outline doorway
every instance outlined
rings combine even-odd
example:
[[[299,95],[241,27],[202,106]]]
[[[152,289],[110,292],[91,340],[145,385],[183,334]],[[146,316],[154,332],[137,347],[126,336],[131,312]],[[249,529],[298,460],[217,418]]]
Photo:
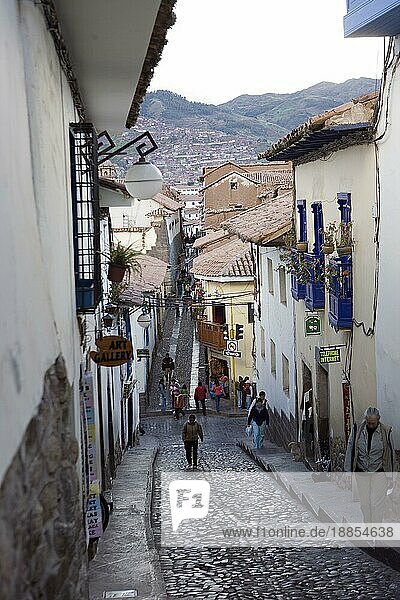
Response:
[[[318,431],[318,435],[319,449],[321,457],[330,458],[330,452],[329,433],[330,429],[329,422],[330,409],[329,388],[329,376],[327,370],[317,362],[316,367],[316,412]]]
[[[310,460],[314,460],[315,445],[314,428],[313,390],[312,389],[312,373],[308,366],[302,360],[302,386],[301,403],[299,412],[301,420],[300,440],[303,446],[305,457]]]

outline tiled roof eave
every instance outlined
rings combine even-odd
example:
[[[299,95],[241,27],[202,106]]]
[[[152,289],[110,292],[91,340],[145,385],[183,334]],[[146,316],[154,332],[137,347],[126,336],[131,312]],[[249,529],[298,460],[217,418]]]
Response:
[[[139,79],[128,114],[125,127],[130,128],[134,126],[139,115],[140,105],[143,100],[147,89],[153,76],[154,69],[160,61],[165,44],[167,43],[166,36],[168,30],[175,22],[175,15],[173,11],[176,0],[161,0],[160,6],[149,44],[147,52]]]

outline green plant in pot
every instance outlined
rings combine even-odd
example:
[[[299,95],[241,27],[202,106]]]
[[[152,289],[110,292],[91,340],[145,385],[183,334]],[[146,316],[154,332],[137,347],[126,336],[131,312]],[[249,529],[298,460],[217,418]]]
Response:
[[[119,242],[110,250],[109,262],[108,279],[114,283],[118,283],[122,282],[126,272],[140,272],[140,266],[137,260],[138,252],[133,250],[131,246],[124,246]]]
[[[339,239],[336,245],[336,249],[339,256],[349,255],[352,251],[352,221],[346,222],[341,221],[339,227]]]
[[[332,222],[327,225],[325,229],[321,230],[321,232],[323,235],[323,240],[322,249],[325,254],[332,254],[335,248],[335,242],[338,229],[336,222]]]

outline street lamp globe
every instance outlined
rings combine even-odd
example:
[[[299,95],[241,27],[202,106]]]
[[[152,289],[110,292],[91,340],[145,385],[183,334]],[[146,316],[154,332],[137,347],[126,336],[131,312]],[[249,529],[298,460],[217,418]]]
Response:
[[[158,193],[161,192],[163,179],[160,170],[154,165],[141,157],[138,162],[133,165],[128,170],[125,177],[125,186],[130,196],[139,200],[142,200],[151,198]]]
[[[137,319],[137,324],[146,329],[150,326],[151,322],[151,316],[147,313],[142,313]]]

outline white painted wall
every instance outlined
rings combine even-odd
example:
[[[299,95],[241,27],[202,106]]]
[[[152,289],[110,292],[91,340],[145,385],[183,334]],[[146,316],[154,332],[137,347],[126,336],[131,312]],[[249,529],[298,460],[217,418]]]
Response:
[[[332,154],[323,160],[319,160],[296,167],[296,187],[297,199],[306,199],[307,203],[308,236],[310,252],[314,242],[311,203],[322,200],[325,227],[331,221],[340,222],[340,214],[336,199],[337,192],[351,192],[354,249],[353,254],[353,317],[359,322],[365,323],[367,328],[372,325],[375,257],[373,207],[375,200],[375,160],[373,144],[350,147]],[[354,326],[353,331],[351,374],[352,393],[356,419],[360,418],[366,407],[376,403],[375,361],[374,337],[367,337],[362,333],[362,329]],[[305,308],[304,301],[296,302],[296,336],[299,391],[302,391],[301,366],[302,359],[312,371],[314,393],[317,393],[315,347],[349,343],[349,332],[337,332],[328,324],[328,312],[329,300],[326,292],[325,310],[320,312],[322,320],[322,336],[304,337],[304,322]],[[347,351],[343,347],[342,352],[343,359],[340,364],[329,365],[330,413],[331,436],[343,436],[342,371],[345,367],[344,357]]]
[[[380,202],[380,222],[379,245],[380,252],[379,269],[379,291],[376,326],[376,356],[377,404],[382,414],[382,421],[393,426],[395,448],[400,449],[400,322],[398,309],[400,289],[399,261],[400,257],[400,239],[398,232],[400,221],[400,205],[399,201],[400,179],[400,172],[398,163],[400,150],[400,117],[398,108],[400,100],[400,74],[398,68],[394,73],[392,65],[387,75],[377,136],[378,142],[381,193]],[[400,51],[400,38],[396,38],[395,53],[398,61]],[[386,104],[388,92],[390,93],[387,113]]]
[[[293,318],[293,301],[290,290],[290,277],[286,273],[286,293],[287,305],[283,304],[280,299],[279,274],[278,270],[280,263],[279,255],[281,251],[277,248],[259,247],[259,261],[260,275],[258,279],[260,286],[260,298],[261,314],[258,308],[258,302],[255,302],[256,367],[257,383],[257,388],[266,392],[269,406],[285,413],[289,417],[290,413],[295,417],[296,390],[295,385],[294,327]],[[282,353],[289,360],[289,394],[283,390]],[[269,292],[267,262],[268,258],[272,260],[273,270],[273,294]],[[271,373],[271,338],[274,342],[276,349],[276,374]],[[261,327],[265,333],[263,337]]]
[[[2,283],[0,291],[1,320],[0,357],[0,411],[8,417],[0,419],[0,478],[2,478],[41,399],[44,374],[61,352],[66,361],[69,381],[75,386],[76,423],[79,418],[77,361],[79,346],[73,296],[73,258],[71,244],[71,205],[69,193],[69,168],[68,125],[75,117],[68,85],[59,67],[51,36],[46,28],[39,5],[26,1],[5,0],[0,6],[0,75],[2,83],[0,98],[0,125],[4,142],[0,146],[0,250],[2,258],[0,269]]]

